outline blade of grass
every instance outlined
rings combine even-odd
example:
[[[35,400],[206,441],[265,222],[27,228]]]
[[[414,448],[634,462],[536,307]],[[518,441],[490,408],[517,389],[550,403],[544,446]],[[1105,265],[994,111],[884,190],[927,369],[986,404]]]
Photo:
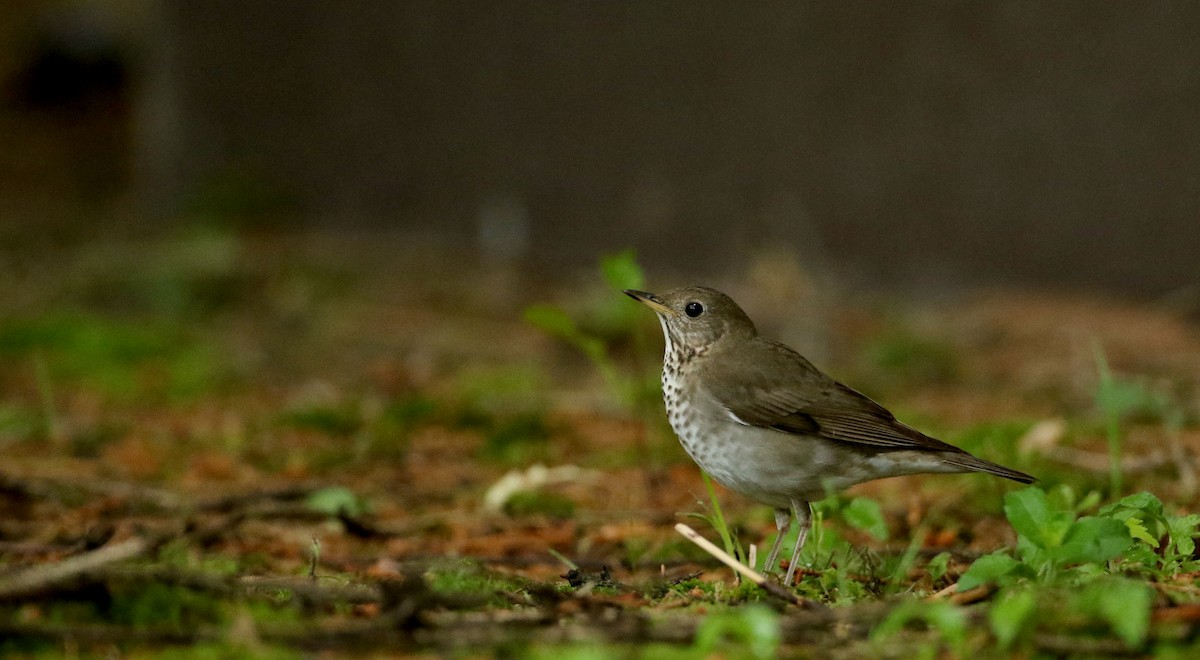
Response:
[[[564,555],[552,548],[547,548],[548,553],[550,554],[562,563],[569,569],[574,570],[579,570],[579,566]]]
[[[724,517],[710,476],[706,472],[701,471],[703,481],[711,503],[713,514],[710,518],[711,523],[721,538],[726,552],[740,560],[744,558],[740,548],[736,543]]]
[[[61,429],[54,401],[53,385],[46,360],[40,351],[33,353],[32,358],[42,415],[43,431],[47,440],[56,443],[61,439]]]
[[[1105,417],[1110,469],[1110,496],[1116,498],[1122,491],[1120,417],[1121,413],[1114,400],[1116,382],[1109,367],[1103,348],[1098,340],[1093,340],[1093,354],[1100,380],[1098,395],[1098,402]]]
[[[762,588],[772,595],[794,604],[806,606],[810,604],[789,590],[768,580],[762,575],[723,551],[687,525],[682,523],[675,524],[675,530],[745,578]]]
[[[887,584],[887,593],[891,595],[898,593],[902,584],[911,589],[912,583],[907,580],[908,574],[921,548],[926,535],[926,526],[922,523],[912,533],[911,540],[892,573],[889,577]]]

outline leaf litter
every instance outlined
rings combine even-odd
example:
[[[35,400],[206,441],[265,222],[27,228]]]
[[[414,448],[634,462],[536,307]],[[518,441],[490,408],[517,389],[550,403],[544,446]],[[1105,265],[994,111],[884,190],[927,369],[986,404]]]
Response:
[[[444,305],[453,278],[432,292],[396,291],[370,299],[339,291],[266,311],[240,297],[175,340],[206,347],[199,353],[233,355],[227,375],[206,369],[170,396],[155,396],[187,362],[165,363],[125,352],[118,371],[136,384],[112,388],[111,346],[81,364],[99,374],[38,367],[38,346],[7,346],[0,381],[0,649],[22,654],[69,648],[164,648],[193,643],[335,652],[542,648],[566,644],[671,644],[706,652],[735,648],[857,654],[892,640],[959,651],[987,641],[1049,652],[1144,649],[1148,643],[1184,643],[1200,621],[1193,543],[1182,518],[1197,502],[1178,477],[1198,452],[1195,373],[1200,373],[1200,334],[1191,320],[1151,306],[1044,293],[1001,292],[956,306],[909,309],[903,330],[887,330],[895,315],[857,307],[821,309],[835,337],[831,371],[873,380],[891,404],[952,442],[968,426],[1018,422],[977,452],[1016,452],[1025,429],[1024,466],[1079,495],[1105,488],[1108,469],[1103,421],[1094,409],[1090,343],[1098,337],[1114,369],[1181,410],[1174,438],[1183,452],[1154,454],[1170,431],[1155,414],[1125,419],[1125,461],[1161,454],[1160,462],[1126,465],[1126,493],[1148,488],[1168,503],[1165,514],[1146,503],[1112,510],[1122,523],[1092,523],[1098,502],[1078,513],[1008,505],[1010,489],[966,477],[915,477],[865,484],[834,504],[796,592],[818,607],[804,610],[772,598],[678,536],[672,528],[688,513],[711,514],[705,486],[637,385],[613,398],[613,368],[653,372],[656,344],[574,342],[605,353],[606,374],[524,322],[518,309]],[[1033,591],[1017,589],[1024,572],[1070,570],[1092,588],[1144,606],[1145,620],[1116,618],[1112,599],[1098,596],[1075,607],[1077,622],[1046,630],[1033,618],[1061,582]],[[773,527],[769,510],[717,489],[734,545],[770,543]],[[969,586],[993,584],[978,609],[921,609],[919,596],[945,591],[966,573]],[[911,371],[926,353],[956,366],[950,371]],[[1019,531],[1041,542],[1024,556],[1005,509]],[[278,262],[241,281],[285,278]],[[881,353],[871,343],[880,337],[915,335]],[[572,291],[536,290],[526,304],[567,296]],[[1123,582],[1092,582],[1091,566],[1122,576]],[[1038,526],[1087,527],[1068,540]],[[352,272],[348,281],[379,282],[380,273]],[[1088,621],[1109,622],[1111,635],[1092,633]],[[177,312],[148,309],[169,325]],[[274,259],[296,249],[281,238]],[[283,331],[298,318],[306,324],[298,334]],[[540,385],[523,375],[538,364]],[[275,282],[276,290],[313,284]]]

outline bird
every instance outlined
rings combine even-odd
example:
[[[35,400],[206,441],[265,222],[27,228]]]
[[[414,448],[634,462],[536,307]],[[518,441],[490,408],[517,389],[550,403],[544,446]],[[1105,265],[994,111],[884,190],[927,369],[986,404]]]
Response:
[[[777,535],[763,567],[771,571],[794,518],[800,528],[783,583],[791,586],[811,523],[811,502],[855,484],[888,477],[925,473],[987,473],[1022,483],[1035,483],[1035,477],[974,456],[962,449],[933,438],[897,420],[894,414],[868,397],[828,376],[795,350],[760,335],[751,319],[728,295],[711,288],[690,285],[659,295],[630,288],[622,292],[656,312],[666,341],[661,382],[668,421],[687,453],[702,470],[728,489],[773,507]]]

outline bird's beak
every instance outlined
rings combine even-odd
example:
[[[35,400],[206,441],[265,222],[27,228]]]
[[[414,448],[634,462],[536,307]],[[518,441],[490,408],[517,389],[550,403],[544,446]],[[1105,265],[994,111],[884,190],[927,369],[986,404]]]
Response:
[[[660,315],[673,316],[677,313],[666,305],[654,294],[642,291],[630,289],[625,289],[623,293],[644,304]]]

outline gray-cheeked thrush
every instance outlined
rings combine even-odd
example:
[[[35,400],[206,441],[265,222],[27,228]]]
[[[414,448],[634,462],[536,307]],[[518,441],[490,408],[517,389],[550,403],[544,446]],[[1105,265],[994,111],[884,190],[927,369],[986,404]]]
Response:
[[[685,286],[660,296],[632,289],[623,292],[654,310],[660,320],[666,340],[662,384],[668,420],[688,454],[703,470],[727,488],[774,507],[778,533],[764,566],[771,571],[794,515],[800,529],[783,584],[791,584],[811,522],[810,502],[833,490],[876,479],[920,473],[984,472],[1024,483],[1036,481],[1031,476],[976,457],[963,450],[930,437],[898,421],[891,412],[865,396],[824,374],[798,353],[783,344],[760,337],[746,313],[725,294],[710,288]]]

